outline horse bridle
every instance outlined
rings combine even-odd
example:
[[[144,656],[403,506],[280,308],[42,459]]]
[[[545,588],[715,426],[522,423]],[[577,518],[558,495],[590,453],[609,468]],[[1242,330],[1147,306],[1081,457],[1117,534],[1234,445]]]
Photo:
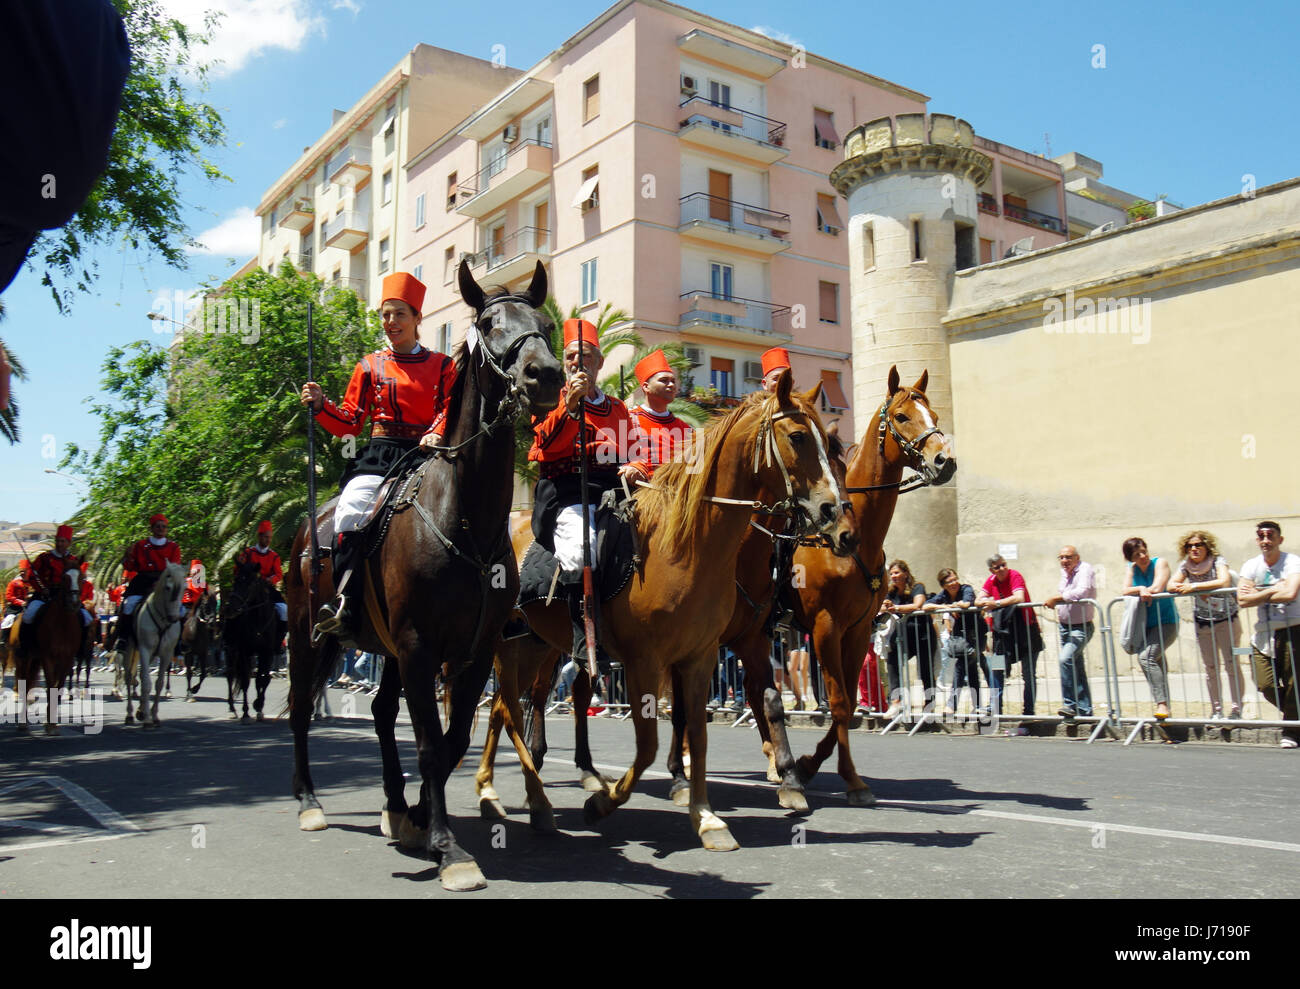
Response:
[[[937,426],[932,426],[910,441],[906,439],[897,428],[888,413],[890,401],[886,400],[878,411],[878,452],[883,459],[886,436],[892,434],[908,464],[917,474],[893,483],[865,486],[845,487],[845,492],[849,494],[867,493],[878,490],[897,489],[900,494],[927,486],[947,483],[955,469],[955,461],[949,460],[938,471],[926,461],[921,451],[924,444],[933,435],[945,436]]]

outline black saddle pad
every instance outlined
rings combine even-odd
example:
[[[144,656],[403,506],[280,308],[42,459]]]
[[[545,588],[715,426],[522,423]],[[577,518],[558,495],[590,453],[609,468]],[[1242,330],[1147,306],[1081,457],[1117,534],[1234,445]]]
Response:
[[[610,600],[619,594],[629,581],[634,570],[634,543],[631,525],[619,520],[612,511],[601,509],[597,514],[594,555],[596,561],[595,580],[597,597],[603,602]],[[526,551],[520,565],[520,605],[546,599],[551,593],[553,580],[556,597],[563,599],[564,587],[555,577],[559,564],[554,554],[539,542],[534,541]]]

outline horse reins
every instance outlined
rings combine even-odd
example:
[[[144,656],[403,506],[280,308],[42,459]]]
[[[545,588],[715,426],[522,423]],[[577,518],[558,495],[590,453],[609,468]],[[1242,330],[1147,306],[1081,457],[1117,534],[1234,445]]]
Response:
[[[900,494],[935,484],[941,475],[941,471],[935,471],[925,462],[921,449],[926,440],[934,434],[945,436],[937,426],[932,426],[910,442],[899,432],[888,414],[889,402],[885,401],[878,411],[878,452],[883,458],[886,435],[892,435],[912,468],[918,472],[912,476],[885,484],[862,486],[844,487],[846,494],[862,494],[880,490],[897,489]]]

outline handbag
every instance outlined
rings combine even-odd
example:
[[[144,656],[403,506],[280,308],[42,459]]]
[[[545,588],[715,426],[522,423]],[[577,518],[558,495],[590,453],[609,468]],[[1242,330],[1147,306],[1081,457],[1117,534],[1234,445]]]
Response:
[[[1132,597],[1126,604],[1121,626],[1120,639],[1120,646],[1128,655],[1138,655],[1146,646],[1146,616],[1147,604],[1139,597]]]

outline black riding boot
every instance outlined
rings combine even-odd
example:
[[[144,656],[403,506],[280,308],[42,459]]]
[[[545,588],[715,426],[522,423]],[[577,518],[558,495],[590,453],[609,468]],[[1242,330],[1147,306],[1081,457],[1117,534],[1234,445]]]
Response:
[[[585,624],[583,610],[583,589],[581,573],[573,574],[564,571],[561,576],[561,583],[566,595],[573,624],[573,639],[571,655],[575,660],[579,667],[586,668],[587,654]],[[599,644],[599,605],[593,593],[593,617],[597,638],[596,656],[598,669],[601,674],[607,674],[611,667],[611,661]]]
[[[355,532],[346,532],[339,535],[339,545],[333,556],[333,573],[337,596],[336,601],[322,606],[317,616],[317,623],[313,631],[313,639],[333,635],[346,640],[354,635],[353,619],[350,599],[355,590],[350,587],[358,561],[360,534]]]
[[[35,644],[35,622],[22,622],[21,616],[18,620],[21,622],[17,654],[18,658],[25,658],[29,656]]]

